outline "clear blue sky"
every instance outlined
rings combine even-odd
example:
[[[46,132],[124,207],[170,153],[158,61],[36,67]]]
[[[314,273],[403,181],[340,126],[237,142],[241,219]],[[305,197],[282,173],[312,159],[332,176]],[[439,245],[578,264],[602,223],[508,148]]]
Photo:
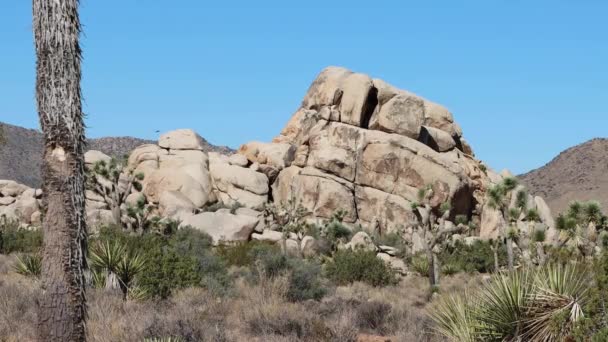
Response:
[[[310,82],[323,67],[335,64],[378,77],[444,105],[452,111],[478,156],[496,169],[509,168],[517,173],[541,166],[565,148],[594,137],[608,137],[608,1],[592,0],[364,1],[291,1],[109,0],[81,0],[81,16],[85,31],[82,43],[85,55],[83,86],[89,136],[126,135],[156,139],[156,130],[192,127],[213,143],[236,147],[249,140],[268,140],[277,135],[299,104]],[[1,0],[0,9],[0,121],[33,128],[38,126],[34,103],[35,64],[31,28],[31,0]]]

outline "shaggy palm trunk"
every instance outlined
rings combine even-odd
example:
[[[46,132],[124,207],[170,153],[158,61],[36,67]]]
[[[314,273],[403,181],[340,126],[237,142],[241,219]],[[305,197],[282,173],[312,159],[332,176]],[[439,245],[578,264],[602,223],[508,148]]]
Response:
[[[513,242],[512,238],[508,237],[506,240],[507,247],[508,267],[509,271],[513,271],[514,269],[514,259]]]
[[[84,186],[85,182],[83,153],[85,141],[80,87],[81,71],[81,51],[79,45],[80,26],[78,14],[78,0],[33,0],[33,24],[37,61],[36,96],[41,127],[44,134],[43,180],[43,229],[44,233],[42,283],[43,292],[39,302],[38,325],[39,341],[85,341],[85,325],[86,311],[84,271],[85,267],[86,234]]]

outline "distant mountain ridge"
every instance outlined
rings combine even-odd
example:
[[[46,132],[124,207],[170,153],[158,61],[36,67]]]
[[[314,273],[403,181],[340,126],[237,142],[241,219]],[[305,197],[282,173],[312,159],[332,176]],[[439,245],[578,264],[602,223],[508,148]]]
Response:
[[[542,167],[519,176],[521,180],[525,183],[533,194],[543,196],[555,215],[565,210],[570,202],[574,200],[598,200],[605,211],[608,210],[608,138],[596,138],[563,151],[549,163]]]
[[[41,183],[41,176],[40,172],[42,155],[43,137],[41,132],[37,130],[20,127],[0,122],[0,179],[5,179],[14,180],[32,187],[39,187]],[[156,143],[155,141],[130,137],[105,137],[101,138],[88,140],[88,150],[98,150],[112,156],[119,157],[128,154],[135,148],[144,144]],[[228,154],[233,152],[230,148],[222,146],[216,146],[205,141],[205,151],[216,151],[224,154]]]

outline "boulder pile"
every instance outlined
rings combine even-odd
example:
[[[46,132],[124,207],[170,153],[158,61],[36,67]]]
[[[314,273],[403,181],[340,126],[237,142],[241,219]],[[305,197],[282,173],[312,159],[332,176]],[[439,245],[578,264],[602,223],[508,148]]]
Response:
[[[133,188],[128,201],[133,202],[142,197],[154,207],[159,216],[175,219],[209,233],[216,242],[256,239],[279,241],[282,234],[267,228],[263,219],[264,208],[269,201],[279,204],[294,201],[308,212],[307,221],[318,223],[328,220],[339,210],[346,212],[344,223],[351,226],[357,225],[371,233],[385,233],[407,230],[416,219],[413,210],[421,188],[432,187],[432,208],[437,211],[443,203],[450,203],[452,216],[463,215],[479,228],[476,234],[485,239],[496,238],[503,217],[485,204],[486,191],[508,175],[494,172],[477,160],[460,127],[446,108],[412,93],[398,89],[381,80],[337,67],[329,67],[322,71],[311,85],[300,106],[279,135],[270,142],[250,142],[241,146],[237,153],[230,156],[203,152],[203,139],[192,130],[185,129],[164,133],[156,144],[141,145],[130,154],[127,167],[128,172],[143,174],[142,189]],[[0,185],[0,213],[16,216],[28,223],[35,223],[39,218],[39,191],[4,181]],[[90,225],[111,219],[112,214],[101,198],[92,192],[86,192]],[[551,228],[555,225],[548,207],[539,196],[528,201],[536,207],[544,224]],[[87,165],[110,158],[100,152],[90,151],[87,158]]]
[[[9,220],[19,221],[23,226],[36,226],[40,224],[41,220],[40,202],[43,192],[39,189],[34,189],[10,180],[0,180],[0,217]]]

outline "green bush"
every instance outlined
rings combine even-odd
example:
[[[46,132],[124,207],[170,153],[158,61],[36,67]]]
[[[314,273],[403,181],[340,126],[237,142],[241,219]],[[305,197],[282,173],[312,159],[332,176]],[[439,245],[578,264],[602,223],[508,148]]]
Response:
[[[204,287],[219,295],[225,294],[230,290],[231,279],[224,261],[212,252],[212,239],[206,234],[192,228],[183,228],[169,236],[148,233],[140,234],[127,233],[116,227],[106,227],[100,230],[99,236],[94,240],[118,241],[125,245],[130,252],[139,252],[146,260],[146,267],[139,277],[138,285],[147,291],[150,296],[160,298],[167,298],[174,290],[190,287]]]
[[[246,267],[253,265],[257,257],[261,253],[265,253],[265,251],[271,251],[276,254],[280,252],[280,248],[275,244],[271,244],[266,242],[252,241],[249,242],[245,242],[232,245],[221,245],[216,248],[216,254],[222,258],[227,265],[232,266]]]
[[[454,243],[454,246],[449,246],[443,250],[439,257],[442,264],[445,265],[450,264],[451,271],[458,270],[456,271],[473,272],[488,273],[494,270],[494,255],[491,246],[491,242],[485,241],[476,241],[471,245],[467,245],[461,242]],[[504,265],[506,262],[506,250],[505,246],[501,244],[499,251],[499,265]]]
[[[325,296],[328,292],[321,279],[322,273],[321,266],[317,263],[310,261],[299,259],[292,259],[288,262],[290,275],[289,288],[287,292],[287,298],[291,301],[295,302],[309,300],[319,300]]]
[[[381,235],[379,234],[373,234],[373,239],[376,245],[381,245],[390,246],[398,249],[397,257],[401,258],[405,257],[407,248],[407,244],[401,235],[395,232],[384,234]]]
[[[36,253],[41,249],[43,241],[42,229],[21,229],[18,223],[14,221],[4,219],[0,219],[0,254],[21,253]]]
[[[272,278],[284,275],[288,276],[289,280],[289,287],[287,291],[287,298],[294,302],[308,300],[319,300],[328,292],[322,279],[322,270],[320,265],[315,261],[286,256],[277,245],[255,242],[230,247],[226,246],[220,247],[218,250],[219,255],[230,264],[238,266],[249,266],[251,276],[248,280],[256,282],[261,277]]]
[[[329,279],[333,280],[337,285],[344,285],[356,282],[363,282],[375,286],[384,286],[396,284],[398,281],[395,272],[383,261],[376,257],[376,252],[360,250],[356,251],[348,250],[340,250],[334,256],[333,260],[326,265],[326,273]]]
[[[420,275],[425,277],[428,276],[429,272],[429,262],[427,257],[423,254],[419,254],[412,257],[410,263],[412,269]]]
[[[42,268],[42,257],[37,253],[35,254],[26,254],[18,256],[16,262],[14,266],[14,270],[18,273],[25,276],[30,277],[39,278],[41,274]]]

